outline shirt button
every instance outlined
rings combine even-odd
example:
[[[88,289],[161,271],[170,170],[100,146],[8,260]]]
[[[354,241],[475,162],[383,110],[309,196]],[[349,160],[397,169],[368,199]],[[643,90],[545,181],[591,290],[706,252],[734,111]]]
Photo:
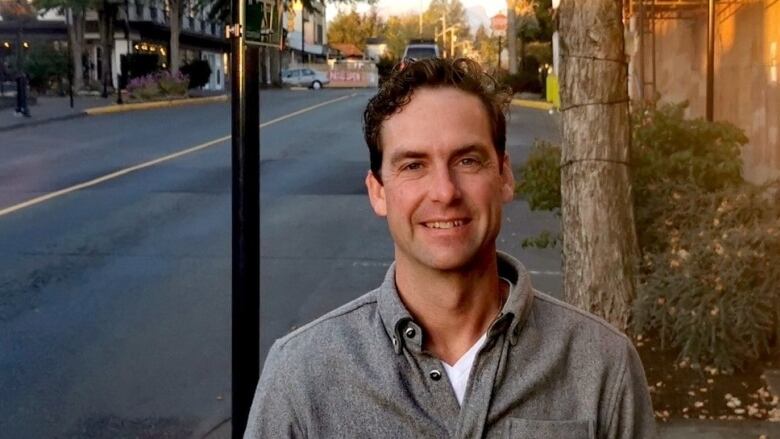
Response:
[[[416,334],[416,332],[414,328],[410,327],[406,329],[405,333],[406,337],[411,338],[409,339],[414,338],[414,337]]]
[[[435,381],[439,381],[441,379],[442,375],[440,371],[435,369],[433,371],[432,369],[429,373],[430,378]]]

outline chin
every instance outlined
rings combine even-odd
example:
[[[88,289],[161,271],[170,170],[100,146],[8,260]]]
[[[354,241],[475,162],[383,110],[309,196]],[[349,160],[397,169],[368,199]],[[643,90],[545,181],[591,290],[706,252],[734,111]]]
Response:
[[[428,255],[428,257],[424,259],[425,264],[431,268],[440,271],[462,271],[477,264],[478,260],[477,255],[473,252],[453,252],[448,254],[444,254]]]

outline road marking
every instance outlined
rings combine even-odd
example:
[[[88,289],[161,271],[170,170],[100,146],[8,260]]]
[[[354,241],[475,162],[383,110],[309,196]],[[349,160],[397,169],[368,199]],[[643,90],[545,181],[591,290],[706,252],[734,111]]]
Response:
[[[162,163],[188,154],[199,151],[231,139],[231,135],[228,135],[155,159],[139,164],[84,182],[19,203],[0,210],[0,217],[34,205],[83,189],[111,180],[130,173]],[[288,114],[260,124],[261,128],[280,122],[287,119],[313,110],[330,104],[354,97],[357,93],[352,94],[329,100]]]
[[[560,276],[563,274],[559,271],[557,271],[541,270],[543,271],[535,270],[528,270],[528,273],[532,275],[553,276]]]

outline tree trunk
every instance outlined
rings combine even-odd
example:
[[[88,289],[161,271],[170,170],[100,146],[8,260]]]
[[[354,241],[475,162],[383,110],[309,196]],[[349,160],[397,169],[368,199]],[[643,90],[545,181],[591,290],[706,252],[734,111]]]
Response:
[[[277,48],[271,48],[270,51],[270,67],[271,82],[274,87],[281,87],[281,50]]]
[[[520,70],[523,70],[525,67],[525,63],[524,65],[526,55],[526,51],[525,46],[526,48],[525,38],[521,36],[518,40],[519,40],[519,58],[518,56],[519,62]]]
[[[517,38],[517,31],[516,27],[517,23],[515,7],[515,0],[507,0],[507,20],[506,41],[506,45],[508,53],[508,70],[510,74],[515,74],[518,72],[517,63],[517,46],[516,42]],[[499,52],[499,60],[501,55]]]
[[[104,90],[112,84],[111,69],[111,61],[113,42],[114,41],[113,34],[114,9],[113,5],[104,0],[102,4],[103,7],[98,11],[98,23],[100,39],[100,45],[102,53],[101,60],[101,68],[102,76],[101,81],[104,85]]]
[[[179,39],[181,31],[181,25],[183,4],[184,0],[170,0],[169,23],[170,21],[169,64],[169,71],[172,75],[177,73],[180,67],[180,56]]]
[[[267,54],[269,49],[264,46],[259,48],[259,57],[260,87],[265,88],[267,87],[269,83],[268,70],[267,66],[268,62],[268,56]]]
[[[77,8],[70,8],[67,10],[68,24],[67,31],[70,48],[71,63],[73,70],[73,82],[72,86],[75,91],[80,90],[83,86],[83,66],[82,61],[84,29],[84,11]]]
[[[564,273],[564,288],[566,300],[576,306],[600,315],[621,330],[626,330],[635,288],[634,273],[638,254],[629,177],[629,102],[627,86],[627,62],[624,52],[622,13],[622,2],[609,0],[562,0],[559,12],[559,26],[561,46],[561,108],[563,127],[563,140],[561,172]]]

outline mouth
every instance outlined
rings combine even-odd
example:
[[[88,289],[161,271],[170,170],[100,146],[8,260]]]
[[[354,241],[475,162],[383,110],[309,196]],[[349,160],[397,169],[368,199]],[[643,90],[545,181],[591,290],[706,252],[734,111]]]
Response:
[[[451,229],[464,226],[468,221],[464,219],[458,219],[454,220],[443,220],[423,222],[422,225],[427,228],[432,229]]]

